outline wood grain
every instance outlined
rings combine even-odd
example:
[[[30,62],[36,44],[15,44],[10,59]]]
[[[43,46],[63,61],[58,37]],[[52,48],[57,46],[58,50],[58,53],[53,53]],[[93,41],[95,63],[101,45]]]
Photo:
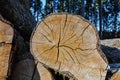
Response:
[[[99,48],[99,40],[97,32],[94,26],[89,22],[83,18],[79,16],[69,14],[65,13],[59,13],[57,14],[53,14],[49,16],[40,22],[35,29],[32,35],[31,40],[31,51],[35,58],[36,59],[40,62],[53,69],[64,73],[65,74],[70,75],[68,76],[73,77],[77,80],[104,80],[106,75],[107,67],[107,63],[108,65],[106,58]]]
[[[11,50],[12,45],[12,41],[14,33],[14,32],[10,24],[5,21],[6,20],[1,19],[1,16],[0,19],[0,80],[6,80],[7,76],[8,67],[9,63],[9,58]]]
[[[119,70],[115,72],[110,79],[111,80],[120,80],[120,70]]]

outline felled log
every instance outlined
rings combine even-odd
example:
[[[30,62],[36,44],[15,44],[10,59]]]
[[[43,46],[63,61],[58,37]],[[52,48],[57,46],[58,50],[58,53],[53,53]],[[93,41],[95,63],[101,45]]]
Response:
[[[120,39],[118,38],[114,39],[108,39],[102,40],[100,41],[102,45],[109,46],[110,47],[119,48],[120,50]]]
[[[107,39],[99,41],[101,42],[101,49],[104,53],[106,56],[108,60],[109,64],[120,63],[120,39],[118,38],[114,39]]]
[[[62,72],[63,73],[71,78],[73,78],[77,80],[105,80],[108,64],[106,58],[99,48],[99,40],[98,35],[96,31],[94,26],[86,20],[79,16],[63,13],[59,13],[61,14],[53,14],[49,16],[40,22],[37,26],[33,32],[31,39],[31,51],[35,58],[36,59],[48,67],[53,69],[56,71]]]
[[[6,80],[7,76],[8,78],[7,71],[8,73],[9,60],[11,53],[12,41],[14,33],[13,29],[12,28],[10,23],[6,21],[0,16],[0,80]]]
[[[101,42],[101,48],[104,53],[106,56],[108,60],[110,68],[109,68],[106,78],[106,80],[120,80],[120,39],[119,38],[115,39],[108,39],[99,41]]]
[[[15,68],[12,76],[12,80],[52,80],[52,77],[50,73],[44,66],[39,63],[35,63],[33,60],[29,59],[24,59],[26,60],[23,60],[17,63],[14,68]]]
[[[33,77],[31,76],[35,75],[34,73],[33,75],[34,72],[35,64],[33,60],[27,59],[25,60],[20,61],[14,65],[14,70],[11,77],[11,80],[32,80]],[[36,73],[37,74],[36,79],[36,80],[40,80],[40,75],[39,77],[38,72]]]

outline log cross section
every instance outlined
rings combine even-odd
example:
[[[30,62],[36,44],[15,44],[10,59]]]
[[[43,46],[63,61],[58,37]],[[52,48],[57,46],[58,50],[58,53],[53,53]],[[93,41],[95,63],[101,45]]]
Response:
[[[0,15],[0,80],[6,80],[7,76],[8,69],[9,61],[10,54],[12,45],[12,41],[14,33],[14,32],[11,26],[7,21],[3,20],[3,17],[2,19]]]
[[[52,14],[47,17],[40,22],[34,30],[32,35],[31,38],[31,51],[33,55],[38,61],[42,63],[48,67],[63,73],[67,75],[71,78],[75,78],[77,80],[105,80],[105,78],[107,70],[107,63],[108,65],[106,58],[99,48],[99,40],[97,32],[94,26],[89,22],[83,18],[79,16],[65,13],[59,13],[57,14]]]

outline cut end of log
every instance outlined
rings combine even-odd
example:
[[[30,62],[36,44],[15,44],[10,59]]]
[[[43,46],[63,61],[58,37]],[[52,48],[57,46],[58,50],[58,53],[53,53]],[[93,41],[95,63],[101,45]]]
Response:
[[[120,49],[120,39],[118,38],[114,39],[109,39],[101,40],[101,44],[107,46],[118,48]]]
[[[113,75],[110,80],[120,80],[120,71],[114,74]]]
[[[7,77],[8,66],[9,62],[9,58],[11,50],[12,45],[12,41],[14,33],[14,32],[10,24],[9,24],[5,21],[2,19],[0,19],[0,78],[3,78],[1,79],[0,80],[5,80]]]
[[[37,69],[40,75],[40,80],[53,80],[52,75],[48,69],[44,67],[41,63],[38,63],[37,65]]]
[[[31,51],[35,58],[40,62],[51,68],[65,73],[66,74],[70,73],[71,74],[76,78],[79,80],[81,79],[86,80],[104,80],[106,75],[107,62],[105,58],[104,60],[104,54],[100,51],[99,46],[99,40],[97,32],[94,26],[89,22],[83,18],[79,16],[63,13],[61,14],[53,14],[49,16],[40,22],[37,26],[32,35],[31,40]]]

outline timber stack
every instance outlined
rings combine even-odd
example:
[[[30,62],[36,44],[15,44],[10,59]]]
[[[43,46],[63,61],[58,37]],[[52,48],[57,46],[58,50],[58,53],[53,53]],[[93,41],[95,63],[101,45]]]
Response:
[[[55,14],[52,14],[48,16],[39,23],[38,23],[31,36],[30,43],[30,51],[34,58],[26,58],[26,54],[28,57],[28,51],[26,51],[26,47],[29,47],[22,44],[24,40],[20,35],[14,28],[11,24],[2,18],[0,18],[0,70],[0,80],[5,80],[10,77],[10,80],[62,80],[64,79],[57,79],[59,78],[54,76],[58,73],[63,76],[65,76],[65,80],[119,80],[120,78],[119,66],[117,67],[112,67],[111,69],[111,65],[113,66],[114,64],[109,65],[109,60],[107,59],[105,54],[104,54],[100,48],[100,42],[97,31],[96,32],[95,26],[85,19],[80,16],[66,13],[59,13]],[[19,52],[21,52],[22,50],[24,54],[25,52],[25,55],[21,56],[19,56]],[[110,71],[111,72],[110,77],[108,73],[108,72]]]

